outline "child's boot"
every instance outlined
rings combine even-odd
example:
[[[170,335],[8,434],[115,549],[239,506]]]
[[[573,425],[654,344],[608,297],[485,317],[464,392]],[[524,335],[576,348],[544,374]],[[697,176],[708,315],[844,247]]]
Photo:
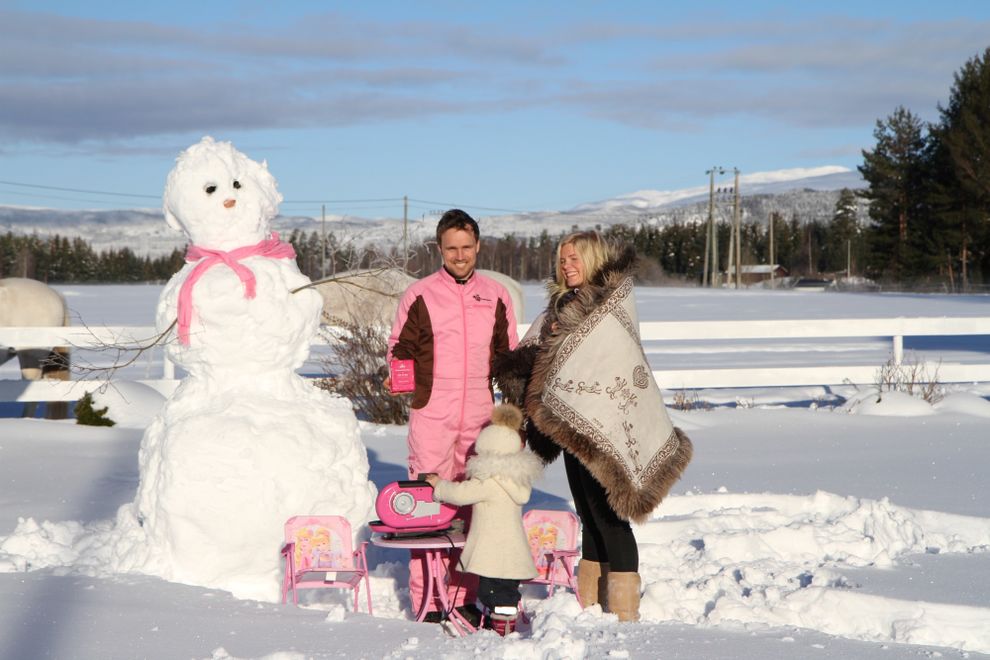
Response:
[[[518,615],[518,608],[510,606],[498,606],[489,612],[488,620],[490,624],[490,628],[503,637],[508,635],[514,631]]]

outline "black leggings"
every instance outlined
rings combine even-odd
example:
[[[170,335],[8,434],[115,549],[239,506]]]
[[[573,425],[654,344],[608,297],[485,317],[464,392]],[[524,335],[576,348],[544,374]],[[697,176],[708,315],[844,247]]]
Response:
[[[608,503],[604,488],[577,459],[564,451],[565,470],[577,513],[582,523],[582,558],[609,565],[610,570],[616,572],[638,572],[638,550],[635,537],[628,521],[620,519]]]
[[[499,606],[516,606],[520,599],[519,580],[495,578],[479,576],[477,595],[479,601],[489,609],[493,609]]]

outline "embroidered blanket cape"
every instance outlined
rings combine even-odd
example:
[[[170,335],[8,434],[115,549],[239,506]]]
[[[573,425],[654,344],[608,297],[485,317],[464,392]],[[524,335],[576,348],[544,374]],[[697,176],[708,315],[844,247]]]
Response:
[[[688,437],[671,423],[660,391],[641,347],[631,277],[620,272],[606,273],[603,286],[587,286],[579,290],[574,300],[563,307],[556,319],[558,330],[544,339],[536,355],[531,377],[526,387],[525,411],[540,432],[580,460],[605,488],[610,506],[620,517],[639,522],[647,518],[680,477],[694,451]]]

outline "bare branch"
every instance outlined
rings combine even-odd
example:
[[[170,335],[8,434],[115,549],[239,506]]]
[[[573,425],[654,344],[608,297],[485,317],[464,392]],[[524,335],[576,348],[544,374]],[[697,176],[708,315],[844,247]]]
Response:
[[[335,319],[335,326],[321,330],[331,347],[332,355],[323,359],[323,368],[326,375],[320,382],[321,387],[349,399],[360,417],[376,423],[405,424],[408,420],[409,396],[393,396],[384,387],[388,329],[380,324]]]
[[[95,341],[84,347],[70,344],[76,351],[83,349],[101,354],[114,354],[114,360],[110,366],[97,366],[89,361],[82,362],[77,356],[69,368],[72,374],[82,377],[82,380],[93,380],[102,379],[106,381],[104,388],[117,372],[133,364],[144,354],[156,346],[164,344],[177,323],[176,319],[163,332],[151,338],[134,340],[130,342],[107,342],[97,339],[98,335],[90,329],[89,325],[83,324]],[[53,363],[59,363],[58,357],[49,359]]]
[[[931,404],[938,403],[944,396],[944,386],[937,380],[941,364],[941,358],[930,374],[927,363],[916,356],[910,356],[899,364],[895,363],[892,357],[877,370],[874,382],[877,392],[878,403],[885,392],[900,391],[922,399]]]

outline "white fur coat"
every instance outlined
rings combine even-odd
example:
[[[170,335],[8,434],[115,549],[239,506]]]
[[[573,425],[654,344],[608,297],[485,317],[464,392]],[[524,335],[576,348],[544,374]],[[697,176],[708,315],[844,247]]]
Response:
[[[536,577],[537,573],[522,523],[522,507],[530,498],[532,484],[542,473],[542,462],[528,450],[510,454],[482,453],[471,458],[467,465],[468,480],[461,482],[439,481],[434,490],[435,499],[457,505],[473,505],[471,523],[461,560],[465,571],[487,577],[524,580]]]

